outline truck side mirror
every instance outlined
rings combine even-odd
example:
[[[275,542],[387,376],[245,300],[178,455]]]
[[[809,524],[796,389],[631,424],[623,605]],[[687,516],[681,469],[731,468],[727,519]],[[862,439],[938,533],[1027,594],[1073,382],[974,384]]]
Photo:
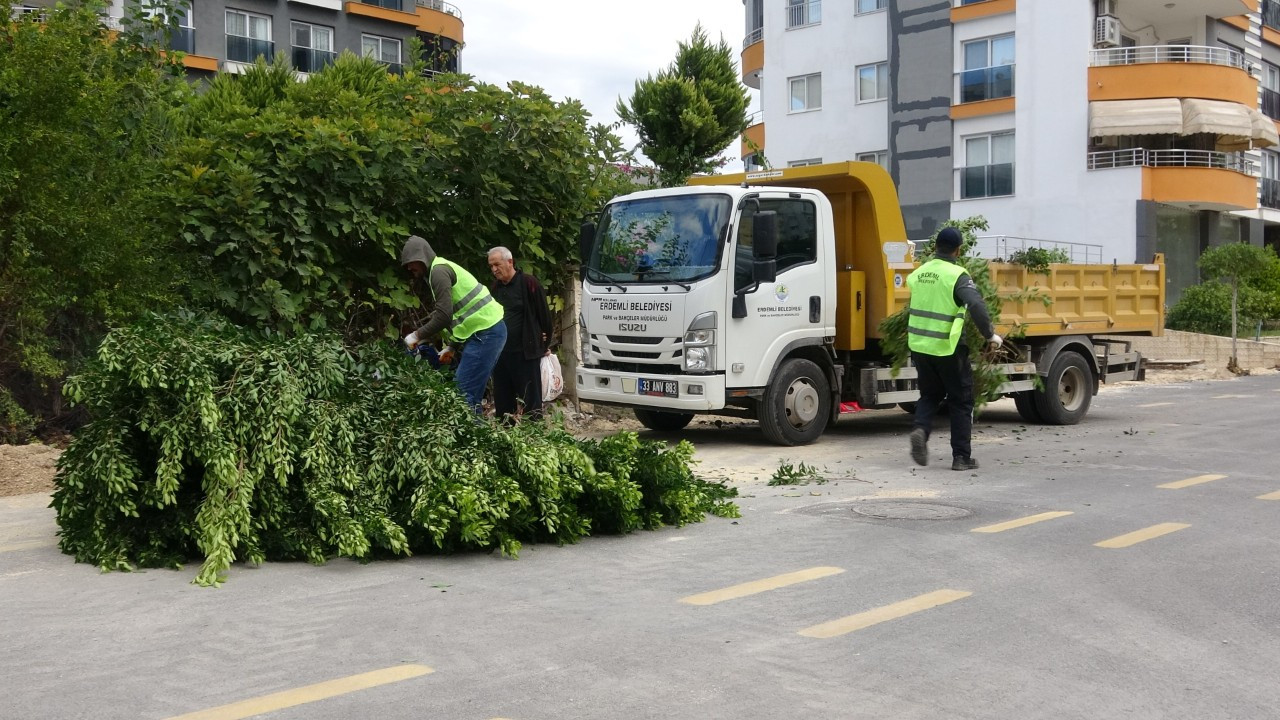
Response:
[[[590,256],[596,233],[597,227],[594,222],[588,221],[582,224],[580,228],[579,242],[580,262],[582,267],[586,267],[590,260]]]
[[[753,282],[758,283],[771,283],[776,281],[776,256],[778,239],[776,211],[762,211],[754,214],[752,218],[753,268]]]

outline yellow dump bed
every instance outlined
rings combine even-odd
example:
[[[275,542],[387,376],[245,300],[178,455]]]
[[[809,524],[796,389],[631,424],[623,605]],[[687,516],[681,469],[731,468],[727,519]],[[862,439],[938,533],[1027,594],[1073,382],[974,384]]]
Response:
[[[889,174],[876,163],[845,162],[761,172],[697,178],[690,184],[705,185],[733,184],[797,187],[819,190],[830,200],[833,212],[838,298],[836,349],[857,351],[866,347],[868,338],[879,338],[879,323],[906,303],[909,293],[904,282],[916,265],[906,233],[895,188]],[[1074,334],[1120,334],[1161,335],[1164,322],[1165,274],[1162,256],[1150,264],[1120,265],[1054,264],[1046,274],[1029,273],[1021,264],[990,263],[990,269],[1003,300],[1000,327],[1006,334],[1013,325],[1021,325],[1029,337]]]

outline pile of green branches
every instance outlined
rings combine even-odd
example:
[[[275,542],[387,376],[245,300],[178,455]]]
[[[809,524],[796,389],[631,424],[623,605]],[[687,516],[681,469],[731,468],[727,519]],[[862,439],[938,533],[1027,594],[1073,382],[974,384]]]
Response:
[[[105,570],[179,566],[192,558],[204,558],[195,583],[217,586],[234,561],[301,560],[321,563],[334,556],[364,559],[467,549],[495,549],[514,557],[524,541],[573,542],[593,532],[620,533],[699,521],[708,513],[737,517],[733,488],[697,478],[690,469],[694,449],[686,441],[669,448],[625,432],[597,441],[578,440],[556,423],[526,423],[512,429],[475,417],[444,374],[404,354],[397,343],[349,349],[334,335],[260,336],[218,320],[187,315],[148,320],[108,334],[93,361],[67,384],[68,399],[87,407],[92,419],[61,457],[53,500],[63,551]]]

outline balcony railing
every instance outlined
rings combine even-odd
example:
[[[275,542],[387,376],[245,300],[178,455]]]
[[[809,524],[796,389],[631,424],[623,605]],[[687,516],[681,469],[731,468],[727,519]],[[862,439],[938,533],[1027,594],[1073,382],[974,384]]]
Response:
[[[1249,70],[1251,65],[1242,53],[1233,49],[1213,46],[1178,45],[1155,45],[1091,50],[1091,66],[1102,66],[1177,62],[1211,64]]]
[[[803,3],[787,6],[787,28],[792,28],[821,23],[821,0],[809,0]]]
[[[50,8],[31,6],[16,5],[11,8],[11,20],[16,21],[22,20],[24,16],[30,15],[34,16],[32,19],[37,22],[42,23],[46,22]]]
[[[1034,248],[1065,251],[1070,263],[1099,264],[1103,262],[1103,246],[1098,244],[1045,240],[1002,235],[993,235],[989,236],[977,236],[973,252],[978,256],[993,259],[1008,259],[1016,252]]]
[[[364,4],[368,4],[388,9],[399,11],[403,9],[402,0],[359,0]]]
[[[746,127],[757,125],[763,122],[763,110],[757,110],[747,116]]]
[[[171,29],[171,33],[169,39],[169,49],[175,51],[179,51],[190,54],[195,54],[195,38],[194,29],[190,27],[179,27],[175,29]]]
[[[1012,97],[1014,93],[1014,64],[966,70],[957,73],[959,80],[959,103],[967,103],[1002,98]]]
[[[1261,8],[1263,24],[1274,29],[1280,29],[1280,3],[1275,0],[1263,0]]]
[[[763,27],[755,29],[744,38],[743,45],[744,50],[752,45],[762,41],[763,37]]]
[[[1268,117],[1275,119],[1280,119],[1280,92],[1266,88],[1262,88],[1262,95],[1261,108],[1263,113]]]
[[[274,42],[233,35],[227,35],[226,41],[227,49],[227,60],[245,63],[252,63],[260,56],[268,59],[274,57]]]
[[[968,199],[1012,195],[1014,191],[1014,163],[995,164],[959,168],[960,180],[960,199]]]
[[[1088,169],[1092,170],[1139,166],[1152,167],[1180,167],[1226,169],[1257,177],[1257,164],[1236,153],[1200,150],[1150,150],[1138,148],[1124,150],[1091,152],[1088,156]]]
[[[1265,177],[1261,179],[1261,193],[1260,202],[1263,207],[1275,209],[1280,209],[1280,180]]]
[[[292,47],[292,64],[297,71],[308,73],[316,72],[324,67],[333,63],[338,54],[334,52],[302,47]]]
[[[422,7],[446,13],[455,17],[462,18],[459,9],[451,3],[445,2],[442,0],[416,0],[416,5]]]

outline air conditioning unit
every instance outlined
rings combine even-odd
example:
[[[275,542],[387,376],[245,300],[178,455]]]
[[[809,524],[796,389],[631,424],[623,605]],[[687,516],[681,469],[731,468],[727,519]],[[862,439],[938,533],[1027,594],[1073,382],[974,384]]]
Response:
[[[1108,16],[1101,16],[1096,18],[1095,25],[1095,34],[1094,43],[1095,47],[1118,47],[1121,42],[1121,28],[1119,22],[1116,18]]]
[[[1096,16],[1117,16],[1117,4],[1118,0],[1096,0],[1095,8],[1096,8]]]

